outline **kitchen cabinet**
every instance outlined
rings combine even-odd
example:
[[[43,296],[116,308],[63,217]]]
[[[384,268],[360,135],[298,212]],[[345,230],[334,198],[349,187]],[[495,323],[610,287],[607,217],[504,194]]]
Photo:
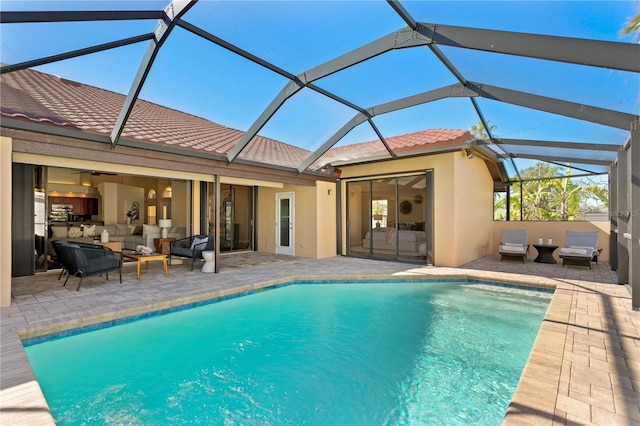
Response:
[[[72,208],[68,210],[75,215],[98,215],[98,199],[81,197],[49,197],[49,213],[52,213],[53,205],[60,205],[71,206]]]

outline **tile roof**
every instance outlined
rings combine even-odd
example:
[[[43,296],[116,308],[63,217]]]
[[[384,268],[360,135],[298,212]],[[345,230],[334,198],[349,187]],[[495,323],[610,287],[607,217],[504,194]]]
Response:
[[[397,154],[404,154],[421,151],[431,148],[460,144],[470,140],[474,139],[469,131],[461,130],[439,129],[431,129],[385,138],[386,143],[393,152]],[[379,139],[340,147],[335,147],[331,149],[320,158],[317,164],[326,164],[338,162],[346,162],[360,160],[370,157],[391,157],[386,148]]]
[[[0,115],[7,117],[74,129],[93,134],[109,136],[114,126],[125,99],[124,95],[33,70],[21,70],[0,75]],[[122,138],[154,145],[171,146],[187,152],[205,152],[223,156],[240,140],[244,132],[186,113],[138,99],[122,133]],[[254,137],[240,155],[242,159],[288,167],[296,168],[312,153],[307,150],[258,135]],[[397,153],[419,150],[428,147],[461,143],[471,137],[468,131],[437,129],[386,138],[387,143]],[[370,141],[347,146],[332,148],[315,164],[314,168],[336,161],[361,160],[366,157],[388,155],[381,141]]]

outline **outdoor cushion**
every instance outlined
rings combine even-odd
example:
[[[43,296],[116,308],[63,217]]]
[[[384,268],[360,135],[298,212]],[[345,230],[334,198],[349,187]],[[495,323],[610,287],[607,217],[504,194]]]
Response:
[[[570,255],[589,256],[590,258],[592,251],[590,250],[585,250],[587,249],[568,247],[570,248],[562,248],[559,250],[559,254]]]
[[[517,245],[511,244],[509,245],[501,245],[500,247],[500,251],[504,252],[519,253],[525,253],[526,251],[526,247],[522,245]]]
[[[191,247],[191,249],[196,248],[200,249],[202,248],[197,245],[204,243],[205,243],[208,241],[208,237],[200,238],[196,237],[195,239],[194,237]]]

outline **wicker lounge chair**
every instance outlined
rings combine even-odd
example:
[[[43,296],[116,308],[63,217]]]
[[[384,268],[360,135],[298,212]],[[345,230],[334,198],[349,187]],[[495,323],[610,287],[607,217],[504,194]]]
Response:
[[[598,256],[600,252],[597,248],[598,242],[598,232],[588,232],[566,231],[565,247],[564,247],[559,250],[559,256],[563,261],[563,265],[574,265],[587,266],[591,269],[591,261]]]
[[[527,242],[528,234],[528,230],[520,230],[502,229],[502,239],[499,248],[499,253],[501,256],[501,262],[505,259],[522,260],[523,264],[528,254],[529,246]]]

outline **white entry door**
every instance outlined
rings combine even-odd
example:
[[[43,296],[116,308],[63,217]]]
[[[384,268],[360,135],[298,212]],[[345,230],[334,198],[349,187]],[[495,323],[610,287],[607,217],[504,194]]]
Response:
[[[288,192],[286,193],[280,193],[276,194],[276,254],[294,255],[294,250],[295,246],[294,241],[294,192]]]

